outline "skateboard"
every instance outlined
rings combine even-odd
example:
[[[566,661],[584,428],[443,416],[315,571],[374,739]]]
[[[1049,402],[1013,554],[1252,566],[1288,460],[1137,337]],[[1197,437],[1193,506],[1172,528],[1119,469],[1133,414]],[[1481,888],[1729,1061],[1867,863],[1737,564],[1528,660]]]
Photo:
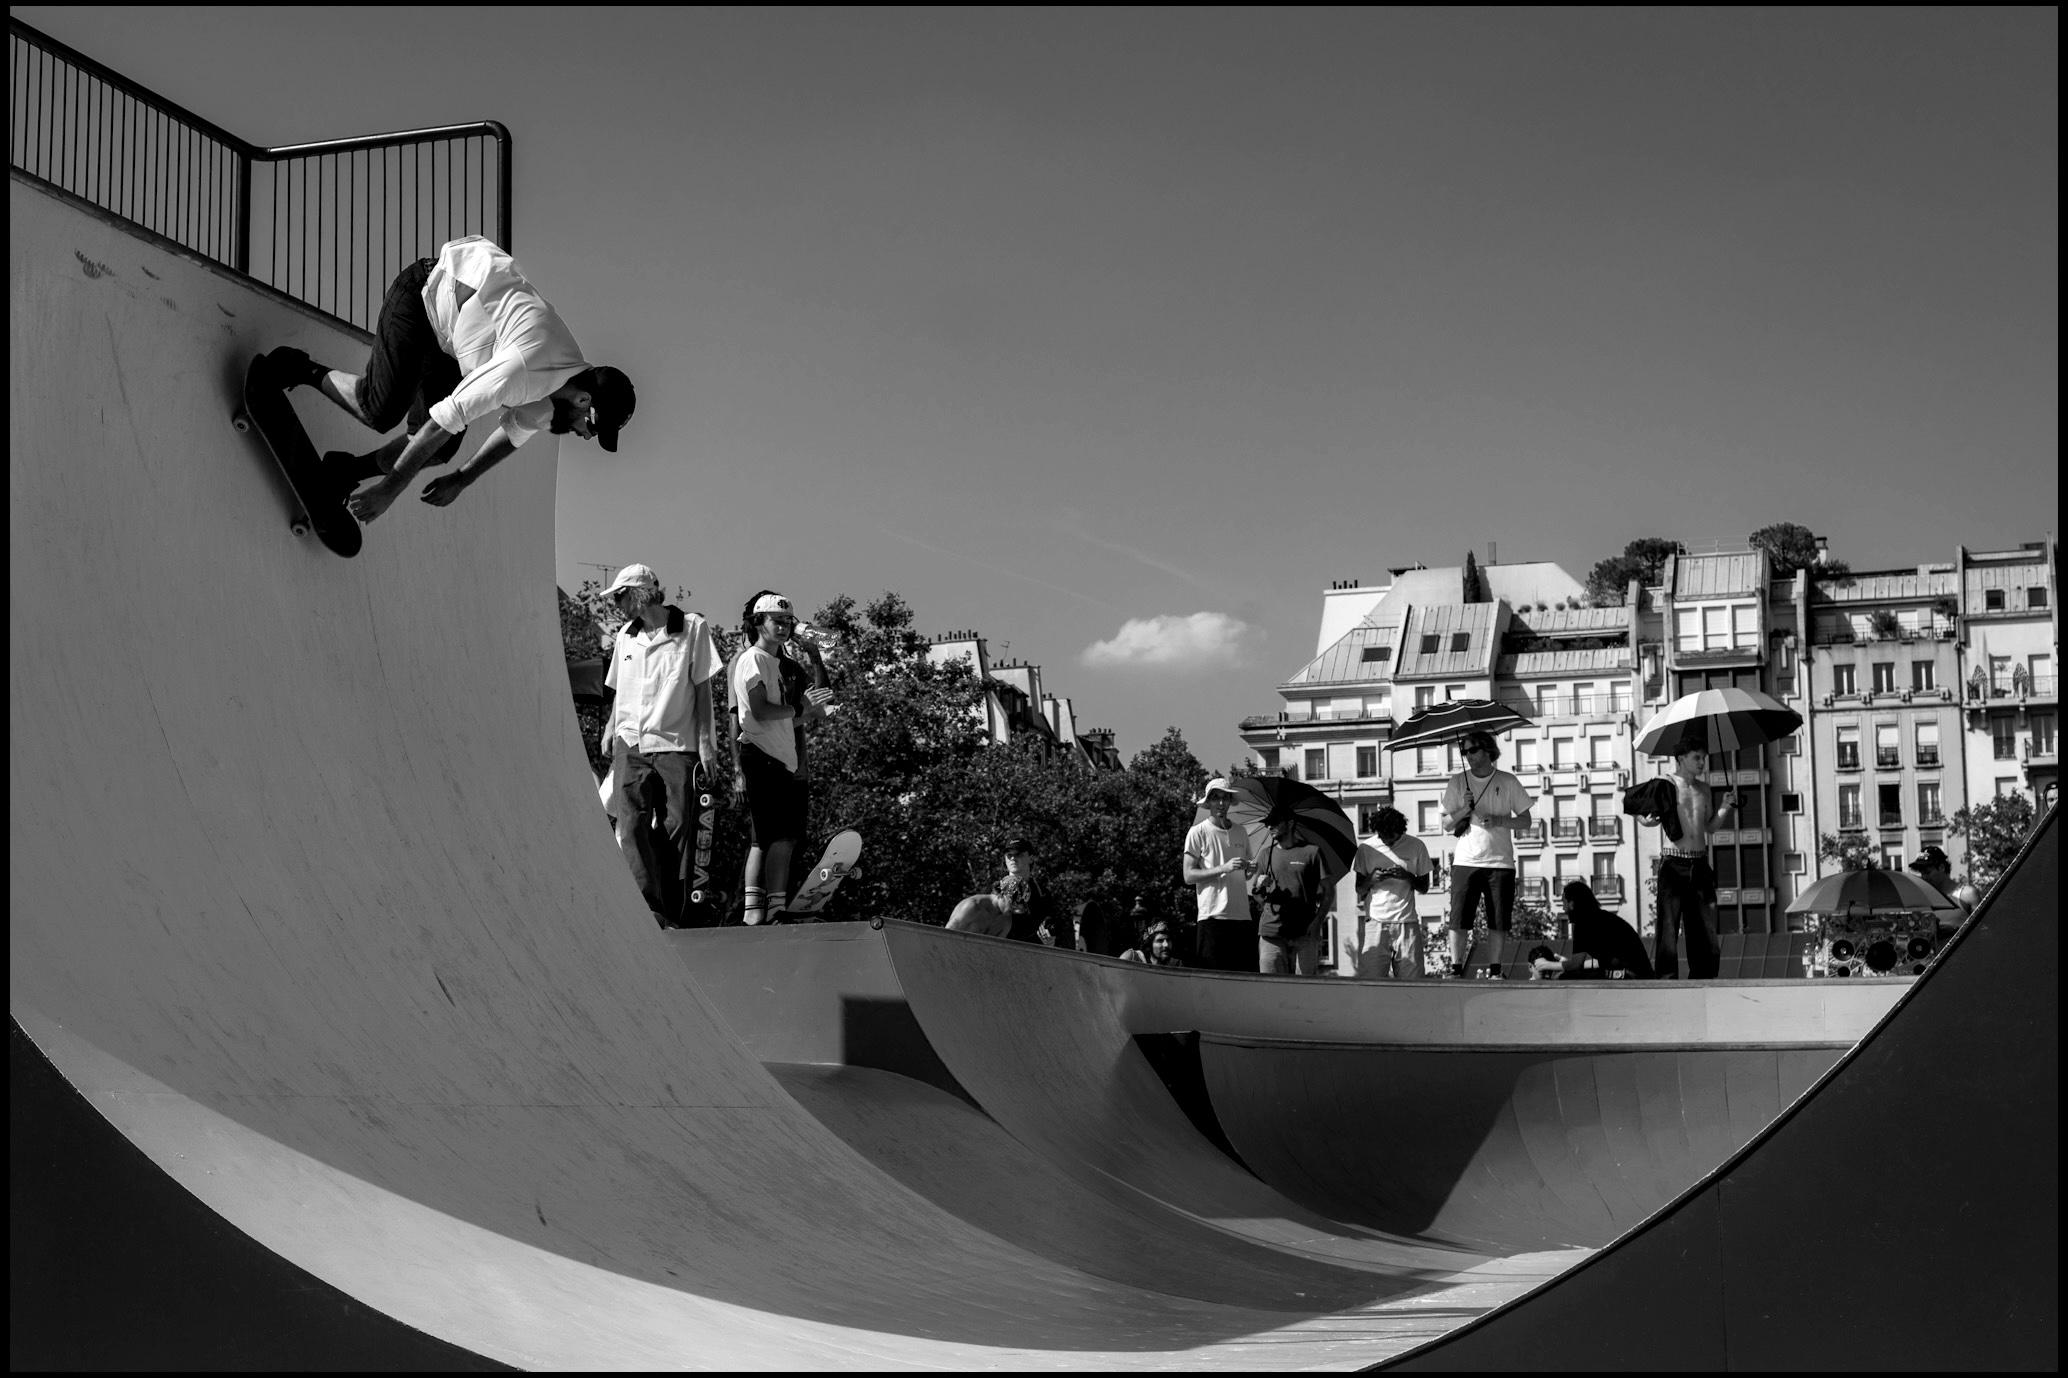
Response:
[[[711,880],[711,865],[715,798],[701,761],[691,767],[690,787],[696,834],[692,850],[692,861],[687,906],[692,912],[687,917],[716,924],[719,908]]]
[[[814,915],[824,908],[844,879],[859,872],[857,861],[862,849],[862,836],[854,830],[842,830],[830,839],[825,850],[807,874],[784,912],[788,915]]]
[[[264,354],[253,358],[246,375],[241,405],[231,418],[238,433],[257,432],[289,486],[298,505],[288,525],[298,538],[313,531],[326,547],[343,559],[358,555],[364,534],[345,506],[346,495],[328,478],[302,424]]]

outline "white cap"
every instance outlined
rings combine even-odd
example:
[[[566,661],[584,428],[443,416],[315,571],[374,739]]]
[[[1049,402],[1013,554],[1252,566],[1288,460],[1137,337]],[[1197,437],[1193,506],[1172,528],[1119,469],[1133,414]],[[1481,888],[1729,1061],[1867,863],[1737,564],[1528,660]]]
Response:
[[[658,593],[660,582],[656,573],[649,566],[634,563],[621,570],[611,585],[604,590],[604,596],[609,597],[627,588],[642,587]]]
[[[1209,797],[1216,792],[1233,794],[1234,790],[1227,777],[1213,777],[1206,784],[1197,802],[1202,805],[1206,803]]]
[[[789,599],[779,594],[771,592],[762,594],[755,602],[752,609],[752,615],[756,617],[771,613],[793,613],[793,607]]]

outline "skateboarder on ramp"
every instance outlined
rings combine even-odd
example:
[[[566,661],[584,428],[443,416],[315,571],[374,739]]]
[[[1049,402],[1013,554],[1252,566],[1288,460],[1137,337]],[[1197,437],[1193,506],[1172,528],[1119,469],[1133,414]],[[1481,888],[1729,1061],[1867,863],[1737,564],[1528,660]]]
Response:
[[[524,276],[514,257],[480,235],[447,242],[436,257],[419,260],[398,274],[388,290],[376,324],[374,347],[362,376],[331,369],[291,346],[273,350],[268,363],[283,385],[310,385],[365,425],[379,432],[406,421],[405,432],[364,456],[333,451],[324,460],[341,486],[376,479],[349,499],[351,514],[364,523],[380,517],[423,468],[451,460],[469,424],[496,415],[501,423],[465,463],[427,483],[421,498],[437,507],[451,504],[462,491],[540,431],[595,439],[610,453],[636,405],[630,378],[614,367],[590,364],[564,322]]]

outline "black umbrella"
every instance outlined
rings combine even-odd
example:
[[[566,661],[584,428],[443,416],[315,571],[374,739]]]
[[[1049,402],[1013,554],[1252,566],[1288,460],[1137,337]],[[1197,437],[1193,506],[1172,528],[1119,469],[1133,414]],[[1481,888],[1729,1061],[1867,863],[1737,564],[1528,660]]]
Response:
[[[1508,704],[1481,699],[1460,699],[1418,709],[1399,725],[1385,745],[1390,753],[1412,747],[1436,745],[1459,740],[1476,732],[1501,733],[1532,721],[1527,714]]]

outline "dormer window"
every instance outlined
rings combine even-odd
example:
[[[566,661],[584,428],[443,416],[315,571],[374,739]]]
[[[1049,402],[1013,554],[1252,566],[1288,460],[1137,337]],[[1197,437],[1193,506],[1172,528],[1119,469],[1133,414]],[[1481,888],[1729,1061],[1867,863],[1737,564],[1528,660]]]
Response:
[[[1469,644],[1469,634],[1462,632],[1452,634],[1450,649],[1453,654],[1467,651]]]
[[[1369,663],[1387,663],[1390,659],[1391,647],[1383,645],[1373,645],[1362,648],[1361,655],[1361,661]]]

